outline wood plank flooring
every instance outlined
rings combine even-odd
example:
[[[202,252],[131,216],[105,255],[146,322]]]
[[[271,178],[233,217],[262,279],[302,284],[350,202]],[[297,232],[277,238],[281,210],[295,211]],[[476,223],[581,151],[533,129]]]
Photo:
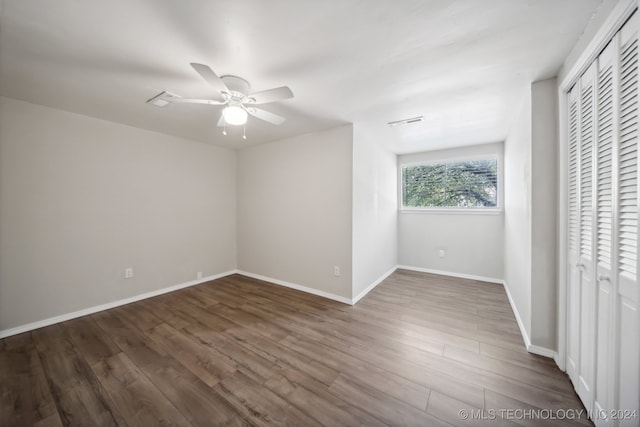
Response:
[[[186,289],[0,340],[0,426],[154,426],[158,425],[185,426],[240,425],[265,426],[324,426],[577,425],[591,425],[587,419],[565,419],[584,411],[568,379],[551,360],[527,353],[503,288],[494,284],[398,270],[354,307],[238,275],[231,276]],[[461,409],[471,416],[466,420],[461,417]]]

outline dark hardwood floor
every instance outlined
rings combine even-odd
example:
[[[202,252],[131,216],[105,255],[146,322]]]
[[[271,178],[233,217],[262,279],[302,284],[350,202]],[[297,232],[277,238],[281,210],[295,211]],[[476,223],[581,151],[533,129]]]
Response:
[[[237,275],[0,340],[0,426],[99,426],[106,425],[151,426],[161,425],[198,426],[227,425],[327,426],[562,425],[589,425],[589,421],[566,419],[583,409],[568,379],[550,360],[526,352],[504,290],[500,285],[398,270],[354,307]],[[475,419],[463,420],[464,413]]]

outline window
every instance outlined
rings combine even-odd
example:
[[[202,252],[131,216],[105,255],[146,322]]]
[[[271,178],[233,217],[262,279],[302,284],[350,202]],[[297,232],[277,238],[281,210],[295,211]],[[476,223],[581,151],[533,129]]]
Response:
[[[497,209],[498,205],[498,161],[496,156],[490,158],[409,165],[402,167],[402,202],[403,208],[493,209]]]

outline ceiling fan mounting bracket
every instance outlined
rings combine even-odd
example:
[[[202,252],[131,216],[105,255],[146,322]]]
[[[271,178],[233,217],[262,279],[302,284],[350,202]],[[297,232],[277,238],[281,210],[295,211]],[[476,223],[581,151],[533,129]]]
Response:
[[[235,99],[241,100],[247,97],[250,91],[250,84],[246,80],[236,76],[229,75],[225,75],[220,77],[220,78],[229,90],[228,94],[230,98]]]

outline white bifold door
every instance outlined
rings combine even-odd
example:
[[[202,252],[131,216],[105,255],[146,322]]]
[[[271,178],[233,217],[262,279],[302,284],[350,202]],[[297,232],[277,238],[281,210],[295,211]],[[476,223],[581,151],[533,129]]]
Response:
[[[640,426],[640,329],[638,271],[638,118],[638,15],[637,11],[586,70],[567,94],[568,144],[568,225],[567,350],[567,370],[576,390],[596,425],[617,426]]]

